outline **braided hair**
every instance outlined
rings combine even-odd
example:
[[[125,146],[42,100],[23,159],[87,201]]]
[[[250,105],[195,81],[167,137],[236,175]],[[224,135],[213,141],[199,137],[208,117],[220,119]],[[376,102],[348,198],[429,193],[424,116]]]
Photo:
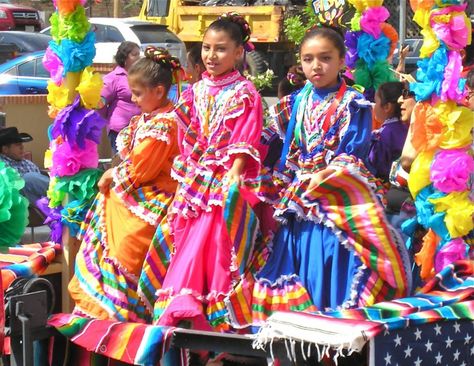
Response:
[[[249,52],[254,50],[254,46],[250,41],[251,33],[251,29],[249,24],[242,15],[236,12],[228,12],[221,15],[218,19],[211,23],[207,30],[222,31],[226,32],[233,41],[239,46],[244,46],[245,51]]]
[[[146,48],[144,53],[145,57],[140,59],[132,65],[128,72],[129,76],[138,77],[142,84],[148,87],[155,87],[160,84],[164,86],[168,92],[172,84],[179,83],[181,81],[184,74],[181,64],[178,58],[171,56],[167,49],[150,46]]]

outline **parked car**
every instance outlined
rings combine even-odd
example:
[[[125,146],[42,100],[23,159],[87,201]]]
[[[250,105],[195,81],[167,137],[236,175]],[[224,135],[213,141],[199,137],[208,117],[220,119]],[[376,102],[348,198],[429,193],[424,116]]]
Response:
[[[45,51],[39,51],[15,58],[0,65],[0,95],[33,94],[47,94],[47,83],[50,76],[48,71],[44,67],[42,63],[42,59],[44,55]]]
[[[121,42],[126,41],[131,41],[137,43],[143,51],[150,45],[167,49],[173,56],[178,57],[183,65],[186,63],[186,48],[184,43],[172,32],[168,30],[166,26],[144,21],[135,20],[126,18],[90,18],[89,20],[96,35],[96,56],[93,63],[114,63],[114,56]],[[41,33],[50,34],[50,27],[44,29]]]
[[[34,8],[22,5],[12,4],[11,0],[0,0],[0,30],[22,30],[31,32],[36,31],[41,31],[42,25],[38,11]]]
[[[51,39],[49,35],[44,34],[27,32],[21,31],[0,31],[0,44],[13,44],[18,48],[16,56],[38,51],[42,51],[46,50]]]

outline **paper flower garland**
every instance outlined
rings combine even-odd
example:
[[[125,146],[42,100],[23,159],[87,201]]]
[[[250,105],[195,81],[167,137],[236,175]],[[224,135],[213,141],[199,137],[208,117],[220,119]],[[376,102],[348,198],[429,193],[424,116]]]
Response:
[[[349,3],[355,7],[356,11],[355,15],[351,21],[351,31],[346,32],[345,39],[345,43],[347,48],[346,59],[346,64],[352,73],[354,78],[355,83],[363,87],[368,98],[372,99],[378,87],[382,84],[389,81],[395,81],[396,77],[390,70],[390,66],[387,59],[392,56],[398,41],[398,36],[396,30],[386,22],[390,14],[386,8],[382,6],[384,0],[349,0]]]
[[[50,72],[51,80],[48,85],[48,101],[50,103],[49,116],[55,120],[49,130],[50,148],[45,155],[45,166],[49,167],[52,178],[48,192],[49,210],[43,207],[48,214],[54,240],[60,240],[61,223],[68,225],[72,236],[77,233],[81,222],[84,218],[90,204],[97,191],[96,184],[101,175],[97,169],[98,163],[98,145],[105,122],[95,110],[98,106],[103,83],[101,78],[91,66],[95,53],[95,35],[92,31],[84,10],[85,0],[52,0],[57,11],[50,17],[52,38],[43,60],[44,67]],[[78,185],[82,194],[77,194]]]
[[[411,0],[411,5],[415,13],[414,19],[423,29],[424,42],[421,52],[422,59],[418,64],[417,81],[409,86],[418,101],[412,116],[411,142],[418,155],[412,165],[409,177],[409,188],[414,199],[417,212],[416,220],[428,231],[423,241],[423,247],[416,256],[416,262],[420,265],[422,279],[427,280],[455,260],[468,258],[470,249],[465,237],[473,232],[474,203],[470,196],[473,182],[474,164],[472,145],[473,112],[460,105],[466,94],[465,81],[461,76],[462,65],[460,51],[470,43],[472,31],[469,20],[464,12],[467,4],[462,0]]]

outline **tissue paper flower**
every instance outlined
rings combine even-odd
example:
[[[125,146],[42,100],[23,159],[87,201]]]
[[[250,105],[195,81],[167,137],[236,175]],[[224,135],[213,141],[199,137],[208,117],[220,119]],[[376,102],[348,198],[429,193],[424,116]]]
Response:
[[[74,103],[59,112],[54,122],[51,132],[53,138],[56,138],[61,135],[67,142],[73,146],[77,144],[82,149],[85,147],[83,142],[87,139],[91,140],[98,144],[100,143],[102,128],[105,126],[106,122],[96,111],[86,109],[80,106],[80,101],[77,97]]]
[[[50,41],[49,45],[54,53],[60,58],[64,66],[63,76],[68,72],[77,72],[82,70],[86,67],[91,65],[96,53],[96,50],[94,45],[95,41],[95,33],[89,32],[81,43],[79,43],[66,39],[62,40],[60,45],[53,41]]]
[[[54,41],[59,44],[66,39],[79,43],[83,41],[90,29],[90,24],[85,13],[85,9],[82,7],[78,7],[74,12],[61,16],[57,13],[55,13],[50,17],[51,29],[51,35]]]
[[[101,96],[101,92],[103,85],[102,78],[100,74],[94,72],[94,70],[92,67],[88,67],[83,70],[80,81],[79,85],[76,89],[79,93],[82,106],[88,109],[94,109],[98,106]]]
[[[470,231],[474,229],[474,222],[472,218],[474,211],[474,203],[469,198],[469,191],[462,192],[454,192],[440,198],[430,198],[429,200],[435,207],[436,212],[446,212],[445,223],[451,237],[454,238],[461,237],[467,235]]]
[[[431,168],[431,180],[435,188],[446,193],[456,192],[461,192],[468,189],[468,183],[470,175],[474,173],[474,158],[468,153],[466,149],[454,149],[450,150],[442,150],[436,155]]]
[[[443,125],[443,137],[440,143],[440,148],[445,149],[451,149],[464,147],[470,145],[472,141],[471,131],[473,127],[472,111],[466,107],[458,106],[454,101],[448,101],[446,102],[439,102],[434,106],[434,110]]]
[[[77,174],[80,170],[90,168],[97,168],[98,164],[98,157],[97,144],[90,140],[85,140],[85,149],[82,149],[77,146],[71,146],[69,143],[65,142],[57,146],[53,154],[53,166],[51,170],[52,175],[61,177],[64,176],[71,176]]]
[[[433,31],[440,40],[450,49],[459,51],[467,46],[471,41],[471,26],[469,18],[466,15],[464,11],[467,5],[467,4],[459,6],[450,6],[432,11],[430,19],[430,25]]]
[[[411,168],[408,180],[408,186],[411,193],[413,197],[416,197],[420,191],[422,189],[429,185],[430,185],[430,169],[434,154],[434,152],[426,151],[419,153],[413,162]]]
[[[460,53],[456,51],[448,51],[448,63],[445,70],[444,75],[444,79],[441,86],[441,92],[440,99],[443,101],[452,100],[460,104],[464,101],[468,93],[467,88],[465,88],[466,79],[461,78],[462,64],[462,59]]]
[[[52,51],[49,46],[46,51],[42,61],[45,68],[50,74],[51,79],[56,85],[60,85],[63,75],[64,71],[64,67],[62,62],[58,56]]]
[[[412,114],[412,118],[410,130],[410,138],[414,149],[418,152],[427,151],[431,151],[437,148],[440,144],[440,142],[443,137],[443,126],[436,112],[429,102],[420,102],[415,105]]]
[[[440,272],[443,269],[450,264],[458,260],[467,259],[467,254],[468,246],[461,238],[457,238],[447,243],[436,253],[435,260],[435,269],[436,273]]]
[[[381,31],[381,23],[385,22],[388,18],[390,14],[386,8],[382,6],[378,7],[369,8],[363,12],[360,21],[360,26],[363,31],[369,34],[376,39],[380,37]]]

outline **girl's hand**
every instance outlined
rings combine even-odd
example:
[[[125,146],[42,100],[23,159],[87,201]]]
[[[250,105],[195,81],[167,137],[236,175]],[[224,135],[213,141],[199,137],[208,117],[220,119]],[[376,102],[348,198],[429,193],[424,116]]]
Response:
[[[238,169],[234,169],[234,167],[233,167],[225,174],[224,179],[224,181],[226,185],[230,186],[235,183],[235,185],[236,183],[239,187],[241,183],[240,171],[239,173]]]
[[[327,168],[326,168],[314,174],[313,175],[308,186],[307,191],[311,191],[321,184],[320,183],[334,173],[334,170]]]
[[[238,185],[242,184],[241,183],[241,175],[243,171],[245,166],[246,156],[245,154],[240,154],[235,157],[234,161],[230,170],[225,174],[223,183],[229,186],[235,183]]]
[[[109,169],[104,172],[98,183],[98,187],[100,192],[105,195],[109,192],[111,184],[112,184],[113,180],[112,173],[113,169]]]

